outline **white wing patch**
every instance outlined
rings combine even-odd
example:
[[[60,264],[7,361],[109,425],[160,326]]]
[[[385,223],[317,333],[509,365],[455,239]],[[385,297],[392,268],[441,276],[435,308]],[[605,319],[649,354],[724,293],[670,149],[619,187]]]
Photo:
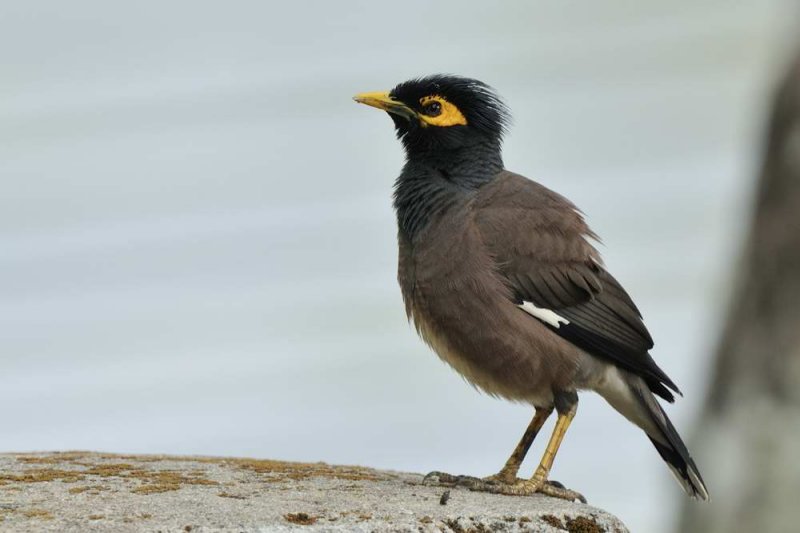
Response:
[[[523,304],[518,306],[518,307],[538,319],[556,328],[559,328],[561,324],[570,324],[569,320],[557,314],[553,311],[548,309],[538,307],[530,301],[523,301]]]

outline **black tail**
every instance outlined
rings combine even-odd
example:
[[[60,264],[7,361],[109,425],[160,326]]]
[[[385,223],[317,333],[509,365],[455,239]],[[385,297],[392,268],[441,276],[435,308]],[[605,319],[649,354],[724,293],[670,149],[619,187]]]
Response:
[[[661,457],[668,465],[678,481],[689,496],[701,500],[708,500],[710,495],[699,471],[686,446],[665,412],[661,406],[649,390],[634,386],[633,391],[647,412],[652,423],[656,426],[658,434],[651,435],[648,431],[648,436]]]
[[[646,382],[641,378],[618,368],[610,368],[606,374],[606,379],[594,389],[599,393],[619,412],[632,422],[645,431],[657,450],[687,494],[697,499],[708,500],[709,494],[701,475],[686,446]]]

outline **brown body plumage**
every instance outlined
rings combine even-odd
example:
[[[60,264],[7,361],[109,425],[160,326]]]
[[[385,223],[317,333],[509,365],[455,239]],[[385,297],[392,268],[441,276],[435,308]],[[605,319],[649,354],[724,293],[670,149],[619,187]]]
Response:
[[[437,354],[473,384],[487,393],[540,406],[553,405],[553,389],[586,388],[585,376],[580,375],[582,353],[575,345],[563,342],[543,324],[521,310],[514,301],[513,292],[489,244],[500,234],[507,240],[517,234],[520,245],[535,246],[548,243],[550,235],[570,238],[569,245],[551,249],[553,257],[539,258],[553,264],[564,261],[591,260],[594,250],[584,238],[588,230],[568,201],[533,182],[509,172],[504,172],[473,195],[462,198],[418,235],[414,243],[401,234],[399,238],[399,280],[408,313],[421,335]],[[570,210],[575,216],[547,220],[549,208]],[[524,203],[538,202],[543,209],[532,209]],[[540,228],[535,234],[526,229],[524,236],[519,228]],[[535,189],[542,194],[526,194]],[[519,225],[521,217],[527,224]],[[516,335],[506,335],[512,329]]]

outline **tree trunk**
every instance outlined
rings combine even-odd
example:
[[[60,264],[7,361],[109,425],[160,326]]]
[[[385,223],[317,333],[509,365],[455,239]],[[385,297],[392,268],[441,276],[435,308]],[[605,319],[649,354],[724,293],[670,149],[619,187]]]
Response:
[[[705,411],[700,421],[695,446],[699,464],[703,466],[713,500],[710,505],[685,504],[680,532],[775,532],[800,531],[800,55],[790,69],[777,94],[768,131],[763,165],[756,193],[755,211],[727,322],[717,354],[715,373]]]

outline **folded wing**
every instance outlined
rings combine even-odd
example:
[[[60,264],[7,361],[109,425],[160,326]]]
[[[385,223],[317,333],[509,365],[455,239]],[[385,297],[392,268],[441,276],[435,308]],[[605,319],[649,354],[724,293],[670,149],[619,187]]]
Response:
[[[640,312],[623,288],[603,267],[598,253],[587,239],[595,237],[574,205],[566,199],[541,185],[516,174],[505,172],[494,181],[480,190],[475,201],[475,221],[486,245],[494,256],[497,267],[511,289],[515,303],[524,311],[539,320],[555,333],[589,353],[642,377],[652,391],[668,401],[675,401],[670,389],[679,393],[679,389],[657,365],[648,352],[653,346],[653,341],[642,320]]]

